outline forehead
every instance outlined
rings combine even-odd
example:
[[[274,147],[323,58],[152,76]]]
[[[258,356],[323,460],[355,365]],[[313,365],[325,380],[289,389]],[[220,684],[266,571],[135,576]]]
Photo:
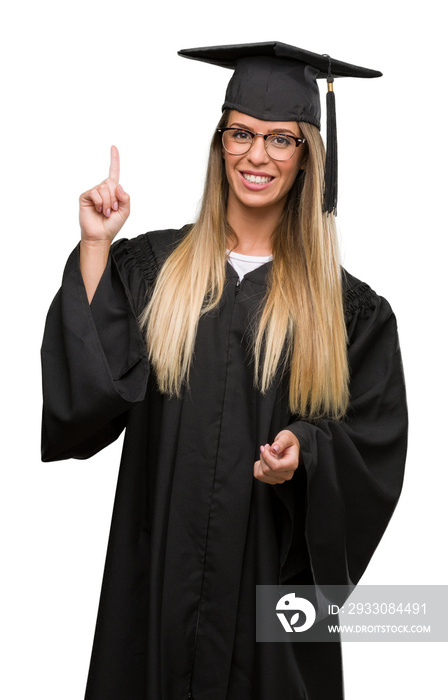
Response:
[[[297,122],[291,121],[267,121],[258,119],[236,110],[231,110],[228,120],[227,126],[237,125],[258,133],[266,133],[278,131],[287,131],[297,136],[300,136],[300,130]]]

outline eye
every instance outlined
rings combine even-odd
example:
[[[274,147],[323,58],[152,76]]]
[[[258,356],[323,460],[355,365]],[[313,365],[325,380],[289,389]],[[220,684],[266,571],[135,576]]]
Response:
[[[284,134],[271,134],[268,139],[270,144],[271,144],[277,148],[282,149],[290,147],[295,144],[294,138]]]
[[[252,136],[251,132],[241,129],[233,129],[235,130],[229,132],[231,135],[232,140],[240,142],[249,142],[252,140]]]

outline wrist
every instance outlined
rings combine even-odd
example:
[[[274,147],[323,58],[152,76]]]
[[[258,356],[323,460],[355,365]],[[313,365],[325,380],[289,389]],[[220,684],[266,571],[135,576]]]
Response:
[[[109,250],[112,242],[108,239],[91,239],[85,238],[81,233],[81,246],[87,250],[97,251]]]

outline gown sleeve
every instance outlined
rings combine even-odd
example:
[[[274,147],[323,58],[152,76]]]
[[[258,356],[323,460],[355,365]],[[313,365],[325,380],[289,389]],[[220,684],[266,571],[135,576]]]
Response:
[[[150,249],[141,251],[144,236],[128,241],[124,239],[113,244],[106,268],[92,301],[89,306],[79,266],[79,245],[71,254],[65,267],[62,285],[48,312],[41,354],[43,383],[42,460],[49,461],[71,458],[88,458],[115,440],[125,427],[127,411],[133,403],[144,400],[149,370],[146,347],[137,320],[148,298],[148,291],[156,273],[156,263]]]
[[[288,427],[298,438],[303,462],[301,478],[273,487],[289,513],[289,529],[280,578],[282,582],[298,574],[307,566],[316,585],[354,586],[358,582],[382,536],[395,507],[401,491],[407,443],[407,409],[401,357],[395,317],[387,301],[377,295],[366,285],[352,278],[353,285],[346,293],[346,318],[349,341],[348,353],[350,373],[350,405],[346,417],[340,421],[322,419],[309,422],[302,420],[293,421]],[[302,531],[305,517],[306,557],[302,548],[293,546],[299,541],[298,529]],[[305,516],[302,489],[306,483]]]

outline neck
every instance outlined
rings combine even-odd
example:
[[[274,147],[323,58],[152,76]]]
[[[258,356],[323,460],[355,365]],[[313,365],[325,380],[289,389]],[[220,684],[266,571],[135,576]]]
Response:
[[[230,249],[242,254],[258,256],[264,256],[272,254],[272,235],[279,221],[284,205],[284,201],[270,207],[244,207],[238,200],[234,200],[229,192],[229,200],[227,210],[227,220],[237,237],[237,245],[232,241],[228,241]]]

